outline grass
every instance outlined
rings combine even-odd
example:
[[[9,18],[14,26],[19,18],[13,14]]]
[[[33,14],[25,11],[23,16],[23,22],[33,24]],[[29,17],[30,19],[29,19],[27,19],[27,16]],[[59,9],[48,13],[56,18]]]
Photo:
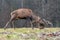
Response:
[[[60,28],[48,28],[42,29],[34,28],[34,30],[30,28],[18,28],[12,29],[14,28],[9,28],[5,30],[2,28],[1,30],[0,28],[0,32],[12,32],[23,33],[27,33],[36,32],[34,33],[41,32],[47,32],[45,33],[50,32],[55,32],[60,30]]]
[[[42,29],[34,28],[34,30],[33,30],[30,28],[15,28],[15,31],[13,28],[9,28],[5,30],[2,28],[0,28],[0,40],[38,40],[38,39],[35,34],[38,33],[42,33],[40,32],[47,33],[48,33],[60,31],[60,28],[48,28]],[[30,33],[34,34],[28,38],[23,38],[25,37],[22,38],[20,34],[32,34]]]

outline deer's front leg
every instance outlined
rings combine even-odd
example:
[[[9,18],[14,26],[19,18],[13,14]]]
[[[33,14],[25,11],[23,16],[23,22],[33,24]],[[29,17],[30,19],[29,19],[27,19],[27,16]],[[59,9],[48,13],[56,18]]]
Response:
[[[30,23],[33,30],[34,28],[33,23],[35,23],[35,21],[30,21]]]
[[[33,26],[32,20],[31,22],[30,20],[31,28],[34,29]]]
[[[40,25],[41,24],[37,23],[38,28],[40,29]]]

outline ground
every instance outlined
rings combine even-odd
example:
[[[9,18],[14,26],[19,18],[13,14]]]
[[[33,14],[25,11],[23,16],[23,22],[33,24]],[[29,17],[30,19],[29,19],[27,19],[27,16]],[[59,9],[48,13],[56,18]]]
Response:
[[[0,40],[60,40],[60,34],[59,33],[60,33],[60,28],[45,28],[45,29],[38,29],[38,28],[36,28],[33,30],[31,28],[16,28],[17,29],[9,28],[5,30],[3,28],[0,28]],[[58,34],[57,34],[58,31]],[[53,33],[55,33],[53,34]],[[59,35],[58,35],[59,34]]]

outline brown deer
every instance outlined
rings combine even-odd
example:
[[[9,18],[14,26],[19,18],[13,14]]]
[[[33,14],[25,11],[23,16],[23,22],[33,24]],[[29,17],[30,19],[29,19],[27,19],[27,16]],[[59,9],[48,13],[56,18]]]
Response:
[[[19,19],[25,19],[30,20],[31,26],[33,30],[33,25],[31,24],[35,23],[39,23],[37,24],[42,23],[43,24],[44,23],[40,17],[35,15],[32,11],[31,9],[21,8],[22,9],[13,10],[15,11],[11,12],[11,18],[10,19],[6,24],[4,28],[5,30],[7,26],[11,21],[13,25],[13,27],[14,29],[14,24],[13,24],[14,20]]]

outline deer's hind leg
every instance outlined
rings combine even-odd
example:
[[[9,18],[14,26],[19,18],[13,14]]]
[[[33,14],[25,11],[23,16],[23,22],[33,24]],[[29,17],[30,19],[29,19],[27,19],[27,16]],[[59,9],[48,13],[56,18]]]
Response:
[[[10,19],[6,24],[4,27],[5,30],[6,28],[11,21],[15,20],[15,17],[17,16],[13,15],[12,15]]]
[[[14,23],[14,19],[12,22],[12,26],[15,30]]]

